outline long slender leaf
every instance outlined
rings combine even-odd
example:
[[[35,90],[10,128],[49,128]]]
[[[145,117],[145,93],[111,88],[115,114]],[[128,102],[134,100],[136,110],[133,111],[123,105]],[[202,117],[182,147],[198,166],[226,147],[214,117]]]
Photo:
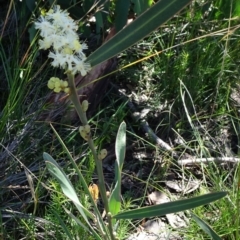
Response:
[[[96,33],[99,34],[100,34],[100,32],[104,25],[103,20],[103,13],[99,11],[95,13],[96,23]]]
[[[100,236],[97,233],[92,227],[92,226],[88,220],[87,216],[93,219],[94,219],[94,215],[85,208],[83,206],[80,202],[74,189],[71,183],[66,175],[62,170],[55,160],[48,154],[43,152],[43,156],[46,162],[46,165],[48,169],[52,176],[56,178],[60,184],[61,187],[63,192],[74,204],[80,213],[81,215],[88,225],[91,231],[94,235],[97,240],[101,240]]]
[[[43,157],[46,162],[47,167],[52,176],[56,178],[60,184],[61,187],[63,192],[75,205],[78,209],[85,221],[90,225],[89,220],[88,222],[87,216],[92,218],[93,219],[94,217],[92,213],[91,213],[85,208],[83,206],[80,202],[76,193],[73,186],[67,176],[62,170],[60,166],[58,164],[50,155],[44,152],[43,155]]]
[[[68,157],[75,169],[79,177],[79,179],[84,189],[84,191],[89,197],[93,205],[95,214],[99,215],[98,216],[99,222],[100,222],[102,227],[103,227],[104,231],[107,231],[107,229],[106,225],[103,220],[101,216],[101,214],[98,209],[90,192],[87,184],[80,170],[76,164],[71,154],[61,138],[53,126],[53,125],[50,124],[51,127],[60,143]],[[98,238],[98,236],[93,227],[92,230],[96,237],[97,240]]]
[[[116,180],[115,186],[109,199],[109,210],[113,216],[114,215],[116,214],[120,211],[121,205],[121,174],[124,161],[125,157],[126,143],[126,123],[122,122],[119,128],[116,140],[115,148],[116,154],[115,173],[115,182]],[[113,220],[114,224],[116,220]]]
[[[204,221],[198,217],[198,216],[191,212],[191,215],[192,217],[196,222],[201,229],[206,233],[214,240],[221,240],[221,239],[213,229]]]
[[[67,236],[69,240],[74,240],[74,239],[63,220],[59,215],[57,211],[53,210],[52,210],[55,215],[55,216],[58,220],[60,225],[62,228],[64,232]]]
[[[86,13],[91,10],[91,9],[96,3],[96,1],[94,0],[83,0],[83,1],[82,5],[85,12]]]
[[[126,49],[140,40],[149,34],[168,20],[188,4],[192,1],[190,0],[159,0],[158,2],[146,11],[130,24],[119,32],[111,39],[104,44],[87,58],[87,60],[91,65],[92,67],[116,55]]]
[[[227,195],[227,192],[215,192],[217,193],[212,193],[188,199],[180,200],[172,202],[162,204],[148,207],[138,208],[140,209],[130,210],[116,215],[112,217],[114,218],[119,219],[139,219],[147,217],[161,216],[166,214],[173,213],[190,209],[203,205],[204,205],[222,198]]]
[[[75,217],[69,210],[64,207],[63,207],[65,211],[69,216],[70,217],[80,226],[86,231],[90,233],[91,235],[91,233],[87,227],[81,222],[79,218]]]
[[[152,0],[132,0],[132,1],[134,4],[134,12],[138,15],[139,15],[148,9],[152,4]]]
[[[124,161],[125,157],[126,145],[126,123],[124,122],[122,122],[120,126],[117,134],[115,147],[116,157],[116,167],[118,168],[114,170],[116,170],[115,174],[116,174],[118,180],[121,180],[121,174]]]
[[[94,219],[94,215],[90,212],[81,204],[75,191],[74,188],[66,175],[62,170],[55,160],[48,154],[47,153],[43,153],[43,157],[46,162],[46,165],[48,169],[52,176],[56,178],[60,184],[61,187],[63,192],[74,204],[80,213],[83,218],[86,222],[94,235],[96,239],[101,240],[101,238],[100,237],[92,227],[87,217]]]
[[[25,2],[30,11],[33,12],[35,8],[36,7],[35,2],[34,0],[26,0]]]
[[[83,187],[85,194],[88,194],[90,200],[94,208],[94,213],[98,215],[97,219],[99,219],[99,221],[105,232],[107,229],[106,225],[103,220],[101,216],[101,214],[98,209],[90,192],[87,184],[81,172],[81,171],[77,165],[67,147],[52,124],[50,124],[51,127],[57,138],[64,150],[77,173],[80,181]],[[92,231],[94,231],[94,228],[92,228]]]
[[[126,24],[127,23],[128,15],[129,10],[130,2],[129,0],[116,0],[115,15],[115,27],[117,32],[121,30]]]

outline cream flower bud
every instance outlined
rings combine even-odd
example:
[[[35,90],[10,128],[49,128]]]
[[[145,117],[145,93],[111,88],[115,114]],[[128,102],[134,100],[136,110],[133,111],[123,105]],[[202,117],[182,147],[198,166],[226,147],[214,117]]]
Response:
[[[68,87],[67,86],[64,90],[65,93],[69,94],[70,92],[70,88]]]
[[[83,126],[86,133],[90,133],[91,127],[90,129],[90,125],[86,125],[84,126]]]
[[[107,150],[106,149],[102,149],[98,155],[98,159],[101,160],[103,160],[107,155]]]
[[[88,125],[84,125],[86,126],[80,126],[79,129],[80,134],[84,140],[88,141],[90,137],[90,126]]]
[[[87,100],[83,100],[82,104],[82,108],[85,113],[87,111],[89,106],[89,102]]]
[[[55,92],[58,93],[62,91],[66,93],[69,93],[70,92],[70,88],[68,86],[68,82],[55,77],[53,77],[49,79],[47,86]]]

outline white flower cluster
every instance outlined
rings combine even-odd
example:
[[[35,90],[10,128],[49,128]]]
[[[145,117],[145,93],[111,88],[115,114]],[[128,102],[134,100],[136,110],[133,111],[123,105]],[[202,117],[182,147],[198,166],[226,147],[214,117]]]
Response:
[[[73,74],[80,72],[82,76],[85,76],[90,69],[90,64],[83,62],[87,59],[83,51],[83,50],[88,48],[85,43],[80,43],[79,38],[76,32],[78,28],[77,24],[69,15],[66,11],[62,11],[58,4],[51,9],[47,12],[45,16],[41,16],[35,24],[35,28],[40,30],[40,35],[42,38],[39,42],[39,49],[48,49],[52,47],[53,51],[50,51],[48,56],[53,59],[52,66],[57,67],[63,68],[64,70],[69,71]]]

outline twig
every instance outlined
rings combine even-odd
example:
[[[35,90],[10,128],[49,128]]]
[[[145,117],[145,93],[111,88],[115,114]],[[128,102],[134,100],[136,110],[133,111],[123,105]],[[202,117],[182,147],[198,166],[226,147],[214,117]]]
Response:
[[[236,163],[240,162],[240,158],[230,157],[218,157],[214,158],[212,157],[210,158],[200,158],[186,159],[178,160],[178,164],[181,165],[194,165],[200,163],[206,163],[213,162],[224,163],[228,162],[229,163]]]
[[[139,121],[142,128],[144,132],[146,132],[151,140],[156,144],[162,148],[172,153],[173,157],[178,158],[180,157],[178,155],[169,144],[165,142],[157,136],[149,126],[147,121],[139,116],[141,116],[141,115],[137,110],[136,108],[127,95],[120,90],[115,84],[111,83],[111,84],[119,93],[122,96],[128,100],[128,106],[132,113],[131,116],[132,114],[133,119],[137,122]]]

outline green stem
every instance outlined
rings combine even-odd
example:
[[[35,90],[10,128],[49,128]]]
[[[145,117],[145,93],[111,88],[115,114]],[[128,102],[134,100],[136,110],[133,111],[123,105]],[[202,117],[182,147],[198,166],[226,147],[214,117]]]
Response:
[[[88,141],[88,144],[90,148],[94,158],[96,166],[98,177],[99,184],[99,188],[102,199],[107,215],[108,215],[109,211],[108,199],[107,198],[105,184],[102,165],[102,160],[99,160],[97,154],[91,134]],[[84,126],[88,124],[88,120],[85,111],[83,111],[77,92],[75,85],[74,77],[72,74],[68,74],[68,81],[70,89],[70,93],[69,97],[72,102],[83,125]],[[111,239],[115,239],[114,235],[113,234],[113,228],[111,218],[108,217],[108,227],[111,238]]]

